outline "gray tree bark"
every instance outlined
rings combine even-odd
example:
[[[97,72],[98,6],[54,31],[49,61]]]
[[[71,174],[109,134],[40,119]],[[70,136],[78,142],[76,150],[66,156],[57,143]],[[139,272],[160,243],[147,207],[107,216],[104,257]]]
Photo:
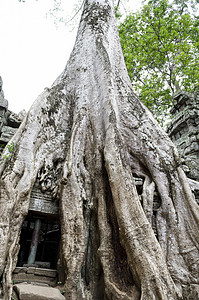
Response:
[[[99,299],[166,300],[182,299],[181,287],[191,283],[198,284],[199,278],[198,226],[199,222],[199,211],[181,166],[176,149],[168,137],[134,93],[126,69],[119,41],[112,0],[86,0],[83,11],[75,45],[69,60],[63,72],[54,83],[50,89],[46,89],[35,101],[21,126],[12,140],[16,146],[13,157],[1,160],[0,205],[1,210],[0,229],[0,271],[4,300],[10,299],[12,290],[11,280],[12,272],[16,265],[19,248],[18,244],[22,223],[28,212],[31,191],[39,173],[42,189],[50,189],[55,197],[59,198],[61,230],[61,251],[66,280],[66,299],[76,300],[80,299],[95,300]],[[152,229],[152,211],[155,189],[162,201],[156,217],[157,238]],[[143,178],[142,206],[135,185],[134,176]]]

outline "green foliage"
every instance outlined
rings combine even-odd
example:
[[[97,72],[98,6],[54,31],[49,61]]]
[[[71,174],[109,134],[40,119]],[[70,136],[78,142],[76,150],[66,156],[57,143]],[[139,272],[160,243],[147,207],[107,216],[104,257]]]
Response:
[[[5,158],[6,159],[11,157],[15,149],[15,144],[12,142],[11,144],[7,144],[6,146],[6,150],[7,150],[5,154],[1,154],[3,158]]]
[[[130,78],[135,89],[144,103],[156,116],[160,120],[173,104],[173,94],[180,89],[192,92],[199,88],[199,18],[195,16],[193,10],[194,6],[199,0],[174,0],[170,2],[167,0],[151,0],[141,8],[139,12],[130,14],[119,26],[119,34],[126,64]]]

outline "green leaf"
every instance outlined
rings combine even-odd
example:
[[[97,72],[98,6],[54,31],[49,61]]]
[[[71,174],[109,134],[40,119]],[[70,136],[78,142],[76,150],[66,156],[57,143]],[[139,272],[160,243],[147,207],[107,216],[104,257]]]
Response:
[[[199,18],[189,11],[191,6],[198,1],[178,0],[171,1],[165,0],[153,0],[145,1],[143,6],[139,12],[130,14],[119,26],[119,31],[121,43],[128,72],[133,86],[138,93],[145,105],[156,115],[157,119],[164,115],[173,104],[173,98],[172,96],[177,89],[192,91],[199,85],[199,67],[198,63],[199,53]]]

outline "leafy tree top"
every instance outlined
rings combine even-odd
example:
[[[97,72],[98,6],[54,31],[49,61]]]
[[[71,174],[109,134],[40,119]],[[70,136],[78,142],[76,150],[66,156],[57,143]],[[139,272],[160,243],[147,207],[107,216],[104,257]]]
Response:
[[[173,96],[176,91],[180,89],[190,91],[198,90],[199,84],[199,65],[198,61],[199,55],[199,18],[194,14],[194,10],[198,1],[175,0],[171,2],[167,0],[152,0],[150,1],[144,1],[144,5],[139,12],[130,14],[119,26],[119,30],[122,47],[127,67],[132,83],[142,100],[157,117],[160,121],[166,113],[173,103]]]

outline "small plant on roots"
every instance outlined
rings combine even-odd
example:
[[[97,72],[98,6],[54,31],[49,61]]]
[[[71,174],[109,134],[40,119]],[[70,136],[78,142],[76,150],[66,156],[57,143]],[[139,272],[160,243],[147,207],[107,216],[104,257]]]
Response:
[[[11,144],[7,144],[6,149],[8,150],[7,153],[8,154],[2,154],[2,157],[6,159],[11,157],[15,149],[15,144],[12,142]]]

